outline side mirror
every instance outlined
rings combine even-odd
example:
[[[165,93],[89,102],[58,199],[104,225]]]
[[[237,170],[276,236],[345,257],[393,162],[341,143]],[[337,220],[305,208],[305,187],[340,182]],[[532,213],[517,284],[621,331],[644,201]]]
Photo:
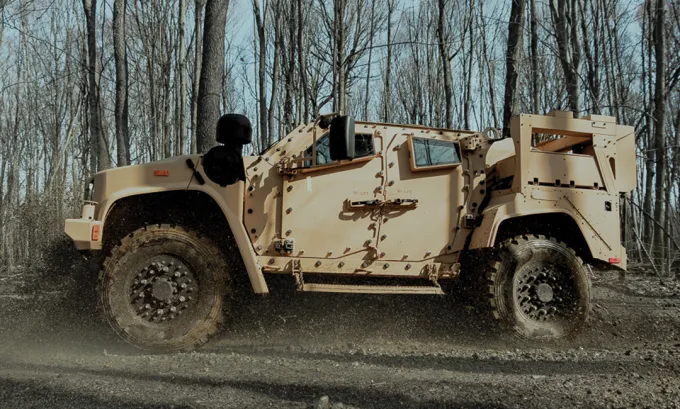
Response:
[[[355,156],[355,126],[354,119],[349,116],[338,116],[333,119],[330,126],[329,145],[330,156],[331,160],[352,160]]]

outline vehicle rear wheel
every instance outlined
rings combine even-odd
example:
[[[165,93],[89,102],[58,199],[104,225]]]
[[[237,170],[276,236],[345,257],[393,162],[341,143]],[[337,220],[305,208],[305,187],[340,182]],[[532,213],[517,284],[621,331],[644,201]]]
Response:
[[[107,320],[117,334],[136,347],[161,352],[186,350],[203,345],[224,321],[225,298],[230,295],[231,289],[225,257],[211,241],[181,227],[166,225],[155,225],[142,228],[127,236],[113,249],[105,260],[100,274],[99,287],[100,302]]]
[[[486,276],[488,284],[492,312],[503,328],[524,339],[543,340],[554,340],[571,337],[580,331],[588,320],[591,307],[591,284],[581,259],[576,256],[575,252],[564,244],[543,236],[519,236],[502,243],[491,263],[491,267]]]

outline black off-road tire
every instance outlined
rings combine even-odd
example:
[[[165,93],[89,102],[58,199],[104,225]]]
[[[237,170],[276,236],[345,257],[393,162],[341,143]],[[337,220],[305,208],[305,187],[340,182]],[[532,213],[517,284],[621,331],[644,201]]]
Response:
[[[124,237],[105,259],[99,277],[99,300],[106,319],[116,333],[126,341],[139,348],[156,352],[168,352],[190,350],[204,344],[224,323],[226,310],[231,303],[231,285],[225,256],[210,240],[182,227],[163,224],[143,227]]]
[[[591,283],[582,261],[572,249],[552,238],[536,235],[523,235],[504,241],[497,250],[486,275],[492,316],[500,323],[501,328],[524,340],[554,341],[573,338],[588,322],[591,309]]]

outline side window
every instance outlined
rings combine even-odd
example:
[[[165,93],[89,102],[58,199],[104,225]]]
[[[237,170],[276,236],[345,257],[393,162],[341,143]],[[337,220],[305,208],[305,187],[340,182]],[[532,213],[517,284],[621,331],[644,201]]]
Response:
[[[355,134],[355,152],[356,158],[360,158],[369,156],[373,156],[375,153],[373,143],[373,134]]]
[[[412,155],[412,163],[416,169],[439,166],[454,165],[461,163],[460,148],[458,142],[411,137]]]
[[[373,143],[373,134],[356,134],[355,139],[355,148],[356,154],[355,158],[359,158],[371,156],[375,154]],[[317,166],[329,164],[333,161],[330,159],[329,138],[329,134],[325,133],[316,141],[316,160]],[[304,157],[311,157],[313,152],[311,145],[304,153]],[[304,167],[311,167],[313,162],[308,160],[304,162]]]

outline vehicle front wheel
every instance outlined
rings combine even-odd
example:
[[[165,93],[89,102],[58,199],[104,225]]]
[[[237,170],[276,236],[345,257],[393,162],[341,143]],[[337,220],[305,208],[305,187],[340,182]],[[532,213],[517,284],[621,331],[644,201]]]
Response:
[[[167,352],[190,349],[204,344],[217,330],[224,321],[224,298],[230,295],[230,285],[225,258],[213,242],[181,227],[166,225],[155,225],[142,228],[123,238],[104,261],[99,283],[100,302],[107,320],[117,334],[136,347],[157,352]]]
[[[492,312],[503,328],[524,339],[541,340],[554,340],[571,337],[580,331],[588,320],[591,307],[591,284],[581,259],[577,257],[574,251],[556,240],[542,236],[519,236],[502,243],[496,253],[486,277],[488,284]]]

